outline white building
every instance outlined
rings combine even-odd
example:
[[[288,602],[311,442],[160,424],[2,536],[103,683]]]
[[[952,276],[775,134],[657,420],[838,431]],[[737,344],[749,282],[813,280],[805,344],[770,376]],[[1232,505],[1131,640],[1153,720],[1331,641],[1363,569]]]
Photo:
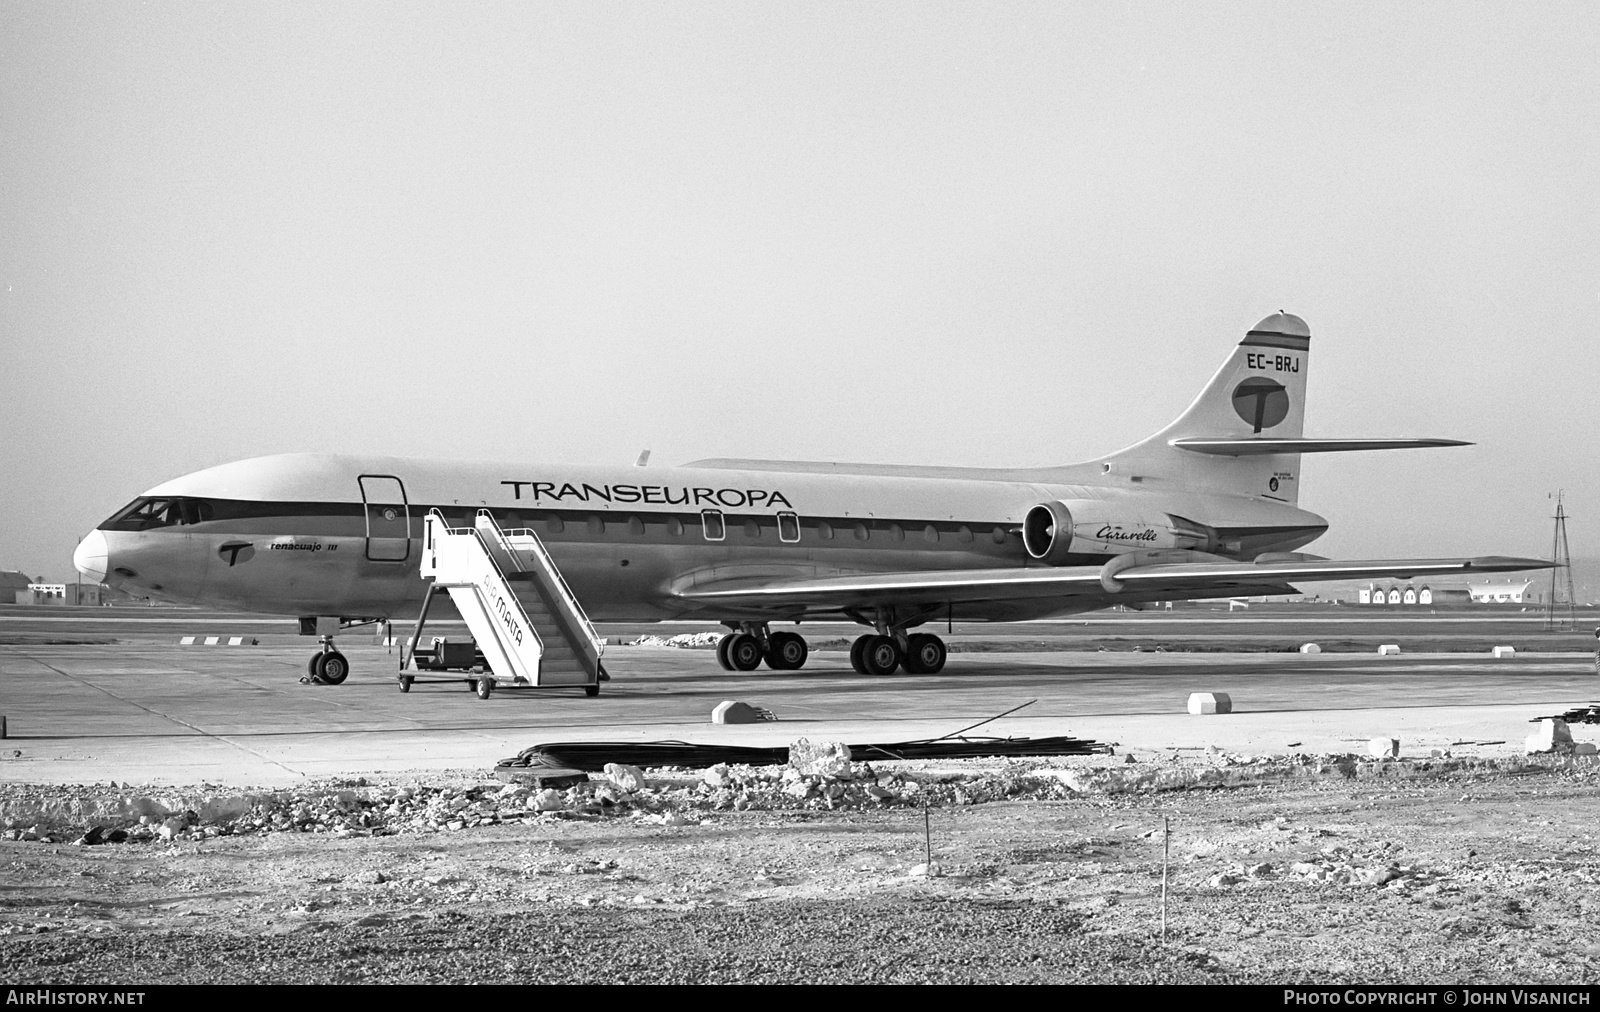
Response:
[[[1527,592],[1532,583],[1532,580],[1519,583],[1514,582],[1498,583],[1479,583],[1469,584],[1469,592],[1473,603],[1523,603]]]

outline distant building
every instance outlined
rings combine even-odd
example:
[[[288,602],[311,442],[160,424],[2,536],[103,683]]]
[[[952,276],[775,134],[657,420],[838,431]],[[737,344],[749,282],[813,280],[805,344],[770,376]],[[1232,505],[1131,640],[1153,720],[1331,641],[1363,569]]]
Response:
[[[1533,581],[1525,581],[1518,583],[1509,581],[1505,583],[1477,583],[1469,585],[1469,592],[1474,603],[1523,603]]]
[[[1530,581],[1525,583],[1477,584],[1466,586],[1402,583],[1385,584],[1369,583],[1348,589],[1333,587],[1330,597],[1365,605],[1387,605],[1427,607],[1484,603],[1526,603],[1529,599]]]
[[[24,573],[13,571],[0,571],[0,601],[11,602],[17,592],[26,592],[31,584],[35,582],[33,578]]]
[[[99,606],[102,600],[101,587],[98,583],[78,584],[61,584],[29,582],[24,589],[12,591],[14,603],[25,605],[82,605]]]

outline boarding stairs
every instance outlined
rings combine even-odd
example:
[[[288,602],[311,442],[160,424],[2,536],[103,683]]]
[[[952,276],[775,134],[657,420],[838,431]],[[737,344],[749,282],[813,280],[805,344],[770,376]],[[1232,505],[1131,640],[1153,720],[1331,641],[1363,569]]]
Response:
[[[533,529],[502,529],[488,510],[478,510],[472,527],[451,528],[440,511],[431,509],[424,519],[421,575],[431,582],[416,627],[409,656],[403,656],[400,675],[402,692],[419,678],[407,674],[409,660],[414,671],[424,660],[432,670],[443,666],[439,646],[432,651],[423,646],[422,632],[433,596],[446,591],[469,628],[486,672],[468,681],[484,699],[496,687],[582,686],[588,695],[598,695],[598,684],[605,676],[600,662],[604,644]]]

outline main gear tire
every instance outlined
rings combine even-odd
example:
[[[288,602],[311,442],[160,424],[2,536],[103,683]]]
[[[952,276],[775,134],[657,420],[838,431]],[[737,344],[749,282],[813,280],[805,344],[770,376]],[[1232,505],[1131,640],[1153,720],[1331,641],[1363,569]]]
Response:
[[[900,666],[902,657],[899,646],[892,637],[880,635],[873,635],[862,651],[862,662],[866,674],[878,676],[892,675]]]
[[[917,634],[909,637],[907,651],[902,663],[907,673],[920,674],[935,674],[941,671],[945,664],[947,653],[946,647],[939,637],[929,634]]]
[[[809,648],[804,638],[795,633],[777,632],[770,635],[765,659],[769,667],[775,670],[797,670],[803,666],[808,658]]]
[[[750,633],[739,633],[734,636],[727,649],[728,658],[733,670],[747,672],[756,670],[764,660],[765,651],[759,639]]]
[[[853,641],[850,650],[850,661],[853,670],[861,675],[868,673],[863,661],[862,656],[868,642],[873,639],[873,634],[864,634]]]
[[[719,639],[716,646],[716,654],[719,665],[725,670],[730,671],[735,670],[728,656],[728,648],[737,634],[733,633],[727,633]]]

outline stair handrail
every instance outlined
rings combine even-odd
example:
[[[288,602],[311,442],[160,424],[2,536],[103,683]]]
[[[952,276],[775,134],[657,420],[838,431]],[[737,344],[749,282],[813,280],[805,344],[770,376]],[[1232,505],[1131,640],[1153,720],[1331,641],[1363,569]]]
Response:
[[[581,623],[581,630],[586,637],[597,661],[603,655],[604,643],[597,633],[592,623],[538,536],[531,528],[516,528],[515,531],[526,531],[529,536],[528,546],[560,594],[564,602]],[[477,515],[486,519],[499,540],[502,548],[520,565],[516,551],[509,543],[506,532],[499,525],[489,510],[479,509]]]

